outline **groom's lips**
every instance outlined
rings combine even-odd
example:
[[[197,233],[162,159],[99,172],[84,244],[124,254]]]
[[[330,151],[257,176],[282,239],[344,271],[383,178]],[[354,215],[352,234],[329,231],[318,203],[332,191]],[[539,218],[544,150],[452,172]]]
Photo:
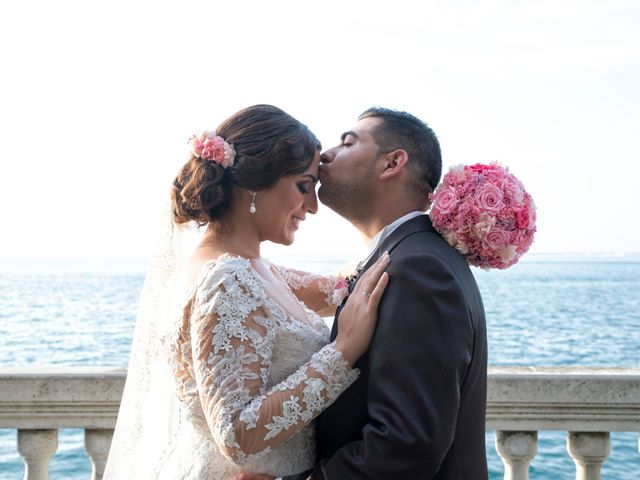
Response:
[[[296,230],[298,229],[302,221],[303,223],[304,219],[304,218],[294,216],[293,219],[293,223]]]
[[[326,170],[327,166],[321,164],[319,167],[318,175],[318,179],[322,184],[322,176],[325,175],[326,175]]]

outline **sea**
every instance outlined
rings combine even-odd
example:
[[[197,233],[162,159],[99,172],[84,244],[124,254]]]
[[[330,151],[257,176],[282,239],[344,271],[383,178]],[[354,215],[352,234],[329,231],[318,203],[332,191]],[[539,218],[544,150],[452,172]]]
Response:
[[[554,255],[530,254],[510,269],[502,271],[473,270],[483,296],[488,322],[489,364],[493,366],[563,366],[640,367],[640,255]],[[0,268],[0,366],[41,366],[45,365],[126,367],[139,297],[144,278],[144,267],[123,265],[106,268]],[[575,479],[575,466],[566,451],[566,432],[540,431],[538,453],[530,466],[530,478],[536,480]],[[50,479],[90,479],[91,465],[84,451],[82,429],[62,429],[59,433],[59,448],[50,463]],[[620,480],[639,479],[640,461],[637,432],[611,432],[611,453],[602,468],[602,478]],[[22,461],[17,452],[17,430],[0,429],[0,479],[21,479],[24,473]],[[334,271],[343,261],[285,258],[275,260],[292,266],[322,273]],[[495,450],[495,432],[488,431],[486,437],[491,480],[503,479],[503,465]]]

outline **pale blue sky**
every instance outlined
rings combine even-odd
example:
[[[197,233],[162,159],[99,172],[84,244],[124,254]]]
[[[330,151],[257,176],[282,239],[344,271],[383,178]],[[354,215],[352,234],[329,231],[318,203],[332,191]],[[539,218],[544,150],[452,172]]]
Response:
[[[194,130],[211,129],[234,111],[254,103],[275,103],[309,125],[326,147],[334,145],[360,112],[373,104],[410,111],[428,122],[440,137],[446,167],[460,163],[500,161],[522,179],[538,205],[539,233],[531,252],[640,252],[639,178],[640,82],[640,3],[633,1],[374,1],[246,1],[222,2],[26,1],[0,5],[0,160],[2,227],[0,258],[126,258],[147,256],[166,187],[185,156],[186,139]],[[361,250],[358,235],[331,211],[324,209],[304,224],[291,253],[348,256]],[[282,253],[278,248],[267,247],[266,253]]]

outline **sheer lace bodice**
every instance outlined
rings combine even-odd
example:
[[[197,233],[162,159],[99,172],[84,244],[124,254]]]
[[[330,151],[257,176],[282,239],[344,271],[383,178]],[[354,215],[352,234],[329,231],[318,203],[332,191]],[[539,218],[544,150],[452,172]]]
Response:
[[[226,255],[205,265],[195,288],[190,293],[177,317],[179,321],[173,337],[169,339],[170,357],[180,404],[180,423],[158,467],[159,478],[194,478],[223,479],[240,470],[263,472],[278,476],[296,473],[312,467],[315,460],[314,437],[312,420],[355,380],[357,372],[349,367],[333,344],[328,344],[329,332],[323,320],[294,297],[293,293],[311,299],[317,311],[333,308],[342,295],[335,292],[335,279],[310,275],[273,266],[267,262]],[[260,273],[265,267],[271,276],[267,279]]]
[[[336,308],[347,295],[348,291],[346,280],[343,276],[324,276],[280,266],[275,267],[281,276],[299,299],[303,300],[305,305],[316,313],[323,315],[333,315]]]

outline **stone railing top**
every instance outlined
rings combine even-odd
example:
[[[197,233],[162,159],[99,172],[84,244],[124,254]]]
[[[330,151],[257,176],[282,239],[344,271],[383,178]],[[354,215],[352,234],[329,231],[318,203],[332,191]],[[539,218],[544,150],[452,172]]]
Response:
[[[632,431],[640,431],[640,368],[534,367],[493,367],[489,369],[487,412],[487,428],[501,430]],[[0,428],[110,428],[114,425],[126,375],[126,369],[107,367],[4,367],[0,368]]]
[[[41,402],[60,401],[78,402],[89,401],[108,402],[119,401],[121,396],[127,369],[104,367],[55,367],[6,367],[0,368],[0,402],[23,401]]]
[[[23,428],[27,429],[50,428],[113,428],[117,414],[126,376],[126,369],[103,367],[55,367],[0,367],[0,428]]]
[[[593,377],[608,377],[612,376],[619,377],[640,377],[640,367],[596,367],[574,366],[489,366],[489,376],[505,375],[509,376],[525,374],[535,376],[559,376],[564,378],[569,377],[582,377],[586,376]]]
[[[494,367],[490,369],[487,409],[487,427],[499,430],[556,430],[579,431],[640,431],[640,368],[537,367]]]
[[[492,386],[489,396],[489,401],[525,402],[529,401],[581,403],[638,403],[640,396],[640,368],[607,368],[563,367],[492,367],[488,375]]]

